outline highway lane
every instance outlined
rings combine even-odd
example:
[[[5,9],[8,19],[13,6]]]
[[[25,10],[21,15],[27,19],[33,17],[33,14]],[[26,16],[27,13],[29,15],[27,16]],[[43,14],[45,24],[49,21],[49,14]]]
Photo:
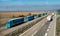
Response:
[[[48,34],[48,36],[56,36],[56,16],[54,17],[55,19],[54,20],[49,27],[51,27],[47,29],[49,29]]]
[[[40,28],[44,25],[44,22],[45,24],[47,20],[46,19],[45,17],[43,20],[42,20],[32,27],[20,35],[18,36],[33,36],[39,29]]]
[[[56,17],[53,18],[55,19],[51,22],[46,23],[35,35],[33,36],[57,36],[55,35],[56,31]]]
[[[56,17],[54,16],[54,20],[50,22],[47,22],[46,18],[41,21],[29,29],[29,30],[25,31],[24,33],[18,36],[55,36],[55,31],[54,30],[55,30],[55,27],[53,28],[53,27],[51,27],[52,25],[56,26],[54,24],[56,24],[55,22],[56,22]],[[52,28],[50,29],[50,27]],[[47,32],[47,31],[49,31]],[[54,32],[52,33],[52,32]],[[49,29],[48,28],[49,28]],[[49,30],[50,30],[50,31]],[[48,33],[49,32],[49,33]],[[53,34],[53,35],[52,35]]]
[[[51,22],[47,22],[43,25],[45,26],[40,27],[42,28],[38,30],[38,32],[33,36],[44,36],[45,33],[50,23]]]

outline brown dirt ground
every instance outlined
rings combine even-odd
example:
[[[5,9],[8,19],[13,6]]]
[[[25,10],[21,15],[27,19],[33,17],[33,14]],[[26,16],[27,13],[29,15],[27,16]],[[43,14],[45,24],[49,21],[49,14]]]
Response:
[[[38,12],[0,12],[0,17],[3,17],[1,18],[0,19],[0,24],[5,24],[6,22],[6,20],[11,19],[13,19],[9,17],[15,16],[18,17],[16,16],[22,15],[26,16],[30,14],[28,13],[31,13],[31,15],[36,14],[42,14],[44,12],[40,11],[36,11]]]

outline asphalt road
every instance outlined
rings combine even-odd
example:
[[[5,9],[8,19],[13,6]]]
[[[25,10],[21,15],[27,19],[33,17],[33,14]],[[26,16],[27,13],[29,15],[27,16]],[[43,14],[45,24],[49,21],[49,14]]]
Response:
[[[47,22],[37,33],[33,36],[56,36],[55,32],[56,34],[56,17],[54,17],[54,20],[50,22]]]
[[[52,20],[52,22],[48,28],[50,30],[48,31],[47,32],[48,35],[46,36],[56,36],[56,16],[53,18],[55,18],[53,22]]]
[[[45,24],[47,20],[46,19],[45,17],[43,20],[42,20],[32,27],[20,35],[18,36],[31,36],[35,34],[40,28],[41,30],[41,28],[44,24],[44,22]]]
[[[42,28],[38,30],[38,32],[33,36],[44,36],[45,33],[50,23],[51,22],[47,22],[43,25],[45,26],[40,27]]]
[[[48,23],[45,17],[42,21],[41,21],[26,31],[20,35],[18,36],[55,36],[55,34],[56,28],[55,30],[56,26],[56,16],[54,16],[53,21],[49,22]]]

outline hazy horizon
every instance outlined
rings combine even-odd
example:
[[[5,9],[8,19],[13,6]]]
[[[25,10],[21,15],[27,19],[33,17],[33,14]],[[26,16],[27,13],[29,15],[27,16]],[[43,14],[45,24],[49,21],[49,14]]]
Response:
[[[0,0],[0,11],[34,11],[47,10],[56,10],[60,9],[60,0]]]

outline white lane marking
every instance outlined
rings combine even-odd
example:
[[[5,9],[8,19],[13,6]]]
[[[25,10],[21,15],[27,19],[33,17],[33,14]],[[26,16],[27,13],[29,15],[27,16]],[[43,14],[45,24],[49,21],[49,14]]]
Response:
[[[49,30],[50,29],[47,29],[47,33]]]
[[[33,36],[39,31],[35,31],[32,35]]]
[[[44,36],[48,36],[48,33],[51,27],[50,28],[51,25],[51,23],[48,27],[48,28]]]
[[[39,31],[35,31],[32,35],[33,36]],[[18,36],[23,36],[23,34],[25,34],[28,30],[24,32],[24,33],[20,35]]]
[[[47,33],[46,32],[44,36],[47,36],[49,34]]]
[[[22,36],[29,30],[26,31],[20,35],[18,36]]]

